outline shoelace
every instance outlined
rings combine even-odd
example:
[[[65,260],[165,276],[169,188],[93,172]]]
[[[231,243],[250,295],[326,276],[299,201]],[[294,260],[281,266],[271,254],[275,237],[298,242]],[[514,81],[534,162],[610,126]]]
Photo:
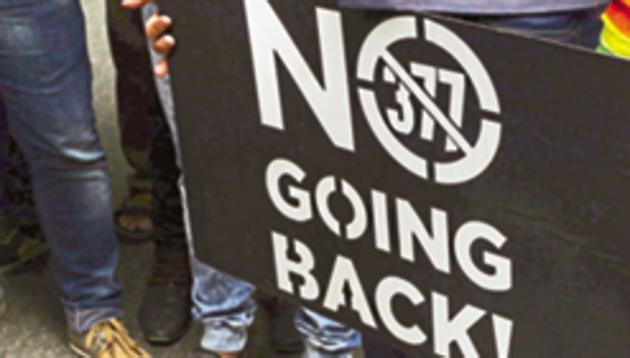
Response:
[[[149,358],[150,356],[135,343],[129,336],[127,331],[118,320],[113,319],[96,323],[87,335],[86,340],[89,348],[95,346],[99,349],[97,358]]]
[[[190,268],[186,245],[182,243],[159,243],[156,247],[154,261],[151,275],[149,282],[156,285],[163,285],[186,286],[190,284]]]

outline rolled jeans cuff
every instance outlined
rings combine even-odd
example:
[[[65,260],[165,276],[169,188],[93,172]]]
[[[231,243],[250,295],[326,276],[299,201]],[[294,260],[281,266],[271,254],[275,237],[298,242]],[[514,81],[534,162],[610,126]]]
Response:
[[[340,323],[307,309],[303,308],[295,315],[295,324],[297,329],[306,340],[308,354],[304,357],[311,358],[351,358],[353,350],[359,349],[362,345],[362,335],[357,331]]]
[[[102,307],[98,308],[78,309],[75,310],[66,308],[65,313],[69,329],[78,333],[85,333],[96,323],[114,318],[122,318],[123,314],[121,309],[113,307]]]
[[[318,349],[314,347],[307,343],[306,350],[305,355],[304,353],[304,358],[354,358],[352,351],[330,352],[326,352]]]
[[[238,352],[243,350],[247,342],[248,336],[247,330],[248,326],[240,327],[233,327],[228,325],[223,322],[204,322],[204,333],[201,342],[201,347],[202,349],[217,353]]]

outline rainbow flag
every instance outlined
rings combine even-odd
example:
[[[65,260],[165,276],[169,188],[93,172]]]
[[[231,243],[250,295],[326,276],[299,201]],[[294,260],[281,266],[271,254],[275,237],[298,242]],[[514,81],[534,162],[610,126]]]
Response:
[[[604,24],[604,28],[602,32],[600,44],[598,50],[601,52],[615,55],[623,57],[630,58],[630,0],[614,0],[602,17]]]

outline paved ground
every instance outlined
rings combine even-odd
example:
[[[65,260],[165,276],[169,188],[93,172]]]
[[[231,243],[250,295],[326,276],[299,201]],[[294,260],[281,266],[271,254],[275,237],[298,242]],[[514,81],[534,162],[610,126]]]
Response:
[[[72,353],[66,348],[63,315],[58,299],[59,295],[50,273],[47,268],[42,274],[20,274],[8,278],[8,293],[9,309],[7,314],[0,322],[0,358],[27,357],[73,357]],[[125,194],[125,179],[129,172],[118,145],[119,141],[115,108],[113,70],[104,24],[104,1],[84,0],[84,9],[87,15],[91,57],[93,62],[95,98],[95,107],[104,144],[108,152],[114,187],[115,201],[119,202]],[[136,312],[144,287],[144,282],[151,259],[152,249],[150,245],[131,247],[122,247],[120,276],[125,288],[126,318],[133,334],[139,337]],[[200,327],[195,326],[181,342],[174,346],[151,350],[155,357],[194,357],[200,354],[196,352],[197,342],[200,335]],[[256,335],[257,346],[263,347],[264,337]],[[272,357],[261,348],[260,356]],[[254,331],[265,331],[259,328]]]

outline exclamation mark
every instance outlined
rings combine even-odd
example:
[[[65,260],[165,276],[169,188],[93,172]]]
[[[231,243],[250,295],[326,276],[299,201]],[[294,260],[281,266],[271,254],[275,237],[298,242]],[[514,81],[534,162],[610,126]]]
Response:
[[[509,356],[511,345],[513,326],[513,322],[510,320],[503,317],[497,315],[493,315],[493,322],[496,340],[497,358],[509,358]]]

